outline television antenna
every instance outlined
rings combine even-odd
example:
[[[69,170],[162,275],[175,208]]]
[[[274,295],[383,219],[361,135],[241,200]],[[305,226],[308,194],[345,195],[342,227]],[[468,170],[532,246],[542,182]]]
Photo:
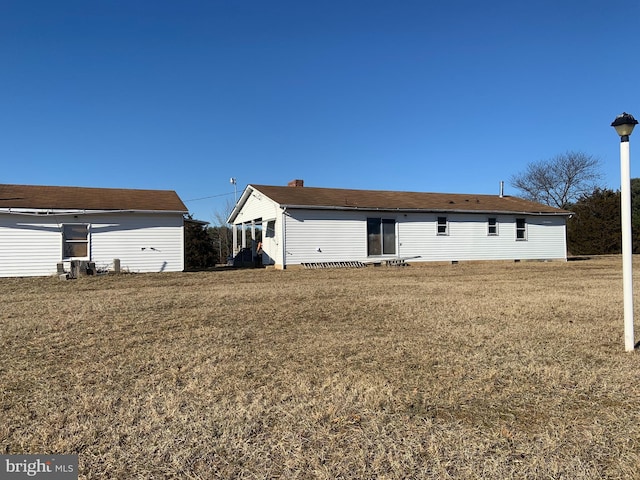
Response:
[[[231,177],[230,180],[230,185],[231,183],[234,187],[234,198],[236,205],[237,203],[237,180],[235,177]]]

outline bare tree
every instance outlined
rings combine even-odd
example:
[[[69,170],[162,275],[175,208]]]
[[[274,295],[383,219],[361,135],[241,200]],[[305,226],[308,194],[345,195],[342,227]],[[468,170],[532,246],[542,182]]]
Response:
[[[231,199],[227,199],[222,207],[218,209],[214,213],[214,223],[219,226],[227,225],[227,220],[236,205]]]
[[[232,254],[233,240],[232,226],[227,224],[227,220],[236,204],[231,200],[229,198],[222,207],[214,212],[214,222],[216,226],[208,228],[214,243],[217,247],[219,252],[219,263],[225,263],[228,256]]]
[[[570,151],[547,160],[535,162],[528,164],[526,171],[512,176],[510,180],[511,185],[521,192],[526,199],[552,206],[565,209],[571,204],[576,202],[581,196],[590,194],[597,186],[597,182],[601,179],[600,166],[600,160],[594,156],[579,152]]]

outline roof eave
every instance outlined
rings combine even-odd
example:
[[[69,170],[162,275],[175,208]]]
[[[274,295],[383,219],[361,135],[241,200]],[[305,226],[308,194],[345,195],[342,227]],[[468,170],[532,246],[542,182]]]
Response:
[[[9,214],[35,215],[42,216],[50,215],[55,216],[80,215],[108,214],[113,213],[138,213],[161,214],[188,214],[188,210],[150,210],[128,209],[113,209],[115,210],[103,209],[51,209],[15,207],[4,207],[0,209],[0,213]]]
[[[571,216],[572,212],[544,212],[508,210],[477,210],[455,209],[438,209],[430,208],[426,209],[414,208],[398,208],[380,207],[340,206],[299,205],[289,204],[282,204],[280,208],[289,209],[307,209],[322,210],[377,211],[417,213],[458,213],[481,214],[504,214],[525,215],[548,216]]]

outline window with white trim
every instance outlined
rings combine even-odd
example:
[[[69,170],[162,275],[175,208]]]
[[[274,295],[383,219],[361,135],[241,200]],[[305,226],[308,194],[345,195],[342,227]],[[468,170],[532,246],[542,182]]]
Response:
[[[491,218],[488,218],[488,235],[491,236],[497,236],[498,234],[498,225],[497,218],[493,217],[489,217]]]
[[[63,259],[89,259],[89,224],[62,224],[63,243],[62,254]]]
[[[437,235],[448,235],[448,224],[447,217],[437,217]]]
[[[516,218],[516,240],[523,241],[527,240],[527,228],[526,219],[524,218]]]

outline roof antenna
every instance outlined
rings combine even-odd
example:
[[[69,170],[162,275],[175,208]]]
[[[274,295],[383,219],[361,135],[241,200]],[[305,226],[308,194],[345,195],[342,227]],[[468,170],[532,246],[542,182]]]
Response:
[[[230,180],[230,185],[231,183],[234,187],[234,198],[236,205],[237,203],[237,180],[235,177],[231,177]]]

